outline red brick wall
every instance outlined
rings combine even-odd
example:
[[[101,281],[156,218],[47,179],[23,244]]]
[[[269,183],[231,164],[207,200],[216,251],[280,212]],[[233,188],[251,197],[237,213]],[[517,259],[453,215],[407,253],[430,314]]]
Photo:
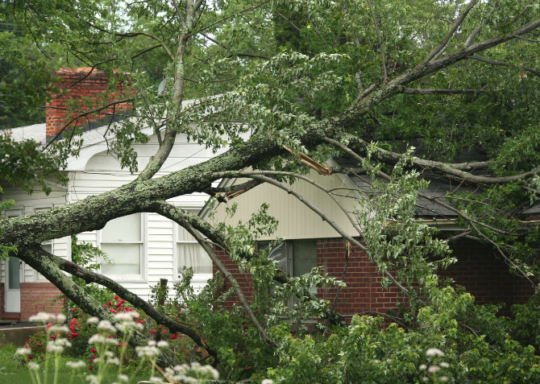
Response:
[[[86,111],[97,108],[104,105],[107,101],[120,100],[130,97],[130,95],[124,92],[127,79],[118,83],[118,90],[114,95],[109,95],[108,100],[97,100],[92,107],[88,108],[83,106],[82,98],[86,97],[93,98],[105,92],[108,87],[108,79],[105,73],[95,70],[88,75],[91,69],[89,66],[84,68],[62,68],[54,74],[62,78],[63,81],[54,85],[67,93],[62,94],[51,93],[53,98],[50,103],[46,103],[46,133],[49,140],[53,138],[71,118],[74,118],[77,114],[72,114],[66,122],[66,115],[67,101],[75,98],[81,100],[80,104],[80,111]],[[95,114],[82,117],[74,121],[71,125],[85,126],[90,123],[105,119],[115,113],[120,115],[124,111],[132,108],[132,104],[121,103]]]
[[[215,253],[228,270],[238,282],[241,289],[244,294],[250,302],[252,297],[253,291],[251,281],[251,275],[248,273],[241,273],[238,267],[228,256],[224,251],[214,249]],[[233,295],[229,300],[229,304],[232,305],[232,304],[241,305],[236,295]],[[231,284],[225,279],[225,284],[223,288],[223,292],[231,288]],[[218,271],[215,265],[213,267],[213,271],[214,275]]]
[[[384,290],[380,285],[382,278],[377,272],[376,265],[369,260],[368,256],[357,247],[353,247],[349,260],[347,271],[344,280],[346,287],[341,290],[335,310],[342,315],[352,315],[366,311],[375,311],[384,313],[389,310],[395,308],[396,298],[399,289],[393,287],[389,290]],[[317,265],[323,267],[326,274],[341,279],[345,265],[346,243],[340,239],[324,239],[317,242]],[[337,288],[318,288],[318,298],[329,300],[332,304],[335,299]]]
[[[478,304],[507,302],[506,314],[511,304],[523,304],[533,295],[534,289],[526,279],[510,274],[509,269],[504,260],[497,250],[487,245],[481,244],[472,240],[464,240],[452,244],[453,255],[459,260],[445,271],[440,272],[441,276],[453,278],[456,283],[465,287],[475,298]]]
[[[21,313],[20,320],[27,320],[31,316],[41,312],[55,313],[56,314],[61,313],[64,300],[60,300],[53,303],[52,300],[59,296],[61,293],[51,282],[35,282],[31,283],[20,283],[21,293]]]
[[[474,296],[478,304],[504,302],[508,304],[503,313],[508,315],[510,305],[518,303],[525,303],[535,291],[526,280],[512,275],[508,271],[508,267],[496,252],[489,247],[470,240],[465,240],[453,245],[453,256],[458,257],[458,263],[441,272],[441,276],[454,278],[457,284],[462,285]],[[377,272],[376,266],[366,255],[357,248],[353,246],[353,253],[349,259],[348,269],[344,280],[347,286],[341,290],[335,311],[343,315],[351,315],[366,311],[386,312],[394,308],[399,290],[393,286],[388,290],[383,289],[380,283],[382,278]],[[323,267],[324,272],[331,276],[341,279],[345,262],[345,256],[346,250],[345,241],[341,239],[320,239],[317,244],[317,265]],[[252,292],[249,274],[241,274],[236,266],[223,251],[216,251],[217,255],[237,280],[242,288],[246,297],[251,298]],[[333,303],[338,288],[318,288],[318,297],[328,300]],[[230,301],[238,304],[238,299],[234,296]],[[231,286],[227,282],[226,289]],[[218,270],[214,266],[214,273]]]

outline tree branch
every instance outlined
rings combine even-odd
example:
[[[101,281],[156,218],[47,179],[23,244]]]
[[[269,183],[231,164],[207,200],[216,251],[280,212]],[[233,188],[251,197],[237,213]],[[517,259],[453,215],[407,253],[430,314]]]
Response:
[[[108,108],[115,105],[129,102],[134,100],[133,98],[130,98],[111,102],[104,106],[78,114],[78,115],[73,118],[61,128],[61,129],[54,137],[41,151],[45,151],[52,143],[58,139],[69,125],[80,118],[94,113],[99,112]]]
[[[183,227],[194,237],[203,248],[212,260],[214,264],[226,279],[229,281],[248,316],[259,332],[267,344],[275,348],[278,347],[269,337],[253,312],[249,304],[238,283],[217,256],[213,250],[199,233],[190,224],[190,223],[182,219],[182,216],[177,216],[176,223]],[[169,209],[174,209],[178,210],[178,208],[171,205]]]
[[[471,0],[468,5],[458,18],[450,30],[447,34],[443,39],[440,44],[433,49],[419,66],[421,68],[426,67],[431,61],[439,52],[439,51],[443,49],[452,37],[456,31],[463,22],[472,8],[473,8],[479,0]]]
[[[301,32],[300,28],[296,26],[293,22],[286,17],[276,9],[273,11],[275,12],[281,17],[285,20],[299,32]]]
[[[103,307],[99,302],[85,292],[67,276],[62,272],[57,264],[50,257],[57,257],[45,251],[39,244],[30,247],[19,249],[18,257],[41,274],[57,287],[65,296],[74,302],[85,312],[102,319],[106,319],[114,324],[121,321],[114,318],[114,315]],[[143,346],[148,344],[148,339],[135,330],[130,343],[135,346]],[[170,366],[171,362],[162,352],[158,358],[158,364],[163,367]]]
[[[183,221],[188,223],[194,228],[224,250],[230,253],[230,248],[227,241],[222,234],[207,222],[196,215],[192,214],[170,204],[165,201],[155,201],[150,204],[148,208],[153,212],[157,213],[175,222]],[[275,269],[274,281],[283,284],[290,284],[290,277],[279,269]],[[340,315],[336,313],[328,313],[328,316],[331,317],[333,322],[340,324],[344,322],[344,318]],[[316,301],[319,299],[308,290],[304,288],[303,297]],[[240,254],[239,256],[244,259],[249,260],[257,255]]]
[[[194,35],[195,35],[208,29],[220,23],[237,15],[243,13],[256,9],[270,2],[272,0],[266,0],[254,6],[244,9],[233,14],[223,18],[213,23],[208,26],[202,28],[195,32],[191,33],[188,37]]]
[[[72,275],[82,279],[88,284],[93,282],[108,288],[116,294],[130,303],[135,307],[143,311],[158,323],[165,326],[174,333],[178,332],[184,334],[194,341],[198,346],[207,350],[209,354],[217,360],[217,351],[207,346],[203,340],[194,330],[159,313],[152,305],[113,280],[105,276],[86,269],[64,259],[48,253],[49,258],[62,270]]]
[[[384,48],[380,34],[380,33],[377,20],[370,0],[367,0],[368,5],[370,9],[373,19],[376,32],[379,44],[381,51],[382,63],[383,75],[384,73],[383,82],[383,86],[386,85],[387,81],[388,81],[388,77],[386,65],[386,61]]]
[[[474,55],[472,55],[467,57],[467,58],[487,63],[493,65],[500,66],[509,67],[511,66],[509,63],[498,61],[493,60],[478,56]],[[540,71],[538,71],[529,67],[525,66],[518,66],[520,67],[524,70],[532,73],[540,77]]]
[[[481,90],[467,89],[425,89],[407,88],[403,88],[402,93],[406,94],[421,95],[444,95],[467,94],[474,95],[479,94],[490,94],[489,92]]]

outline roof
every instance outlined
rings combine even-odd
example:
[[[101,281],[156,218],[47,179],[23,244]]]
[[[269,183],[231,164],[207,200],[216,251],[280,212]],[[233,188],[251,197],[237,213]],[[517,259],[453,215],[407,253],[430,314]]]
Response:
[[[104,125],[83,131],[82,137],[83,143],[78,157],[70,157],[67,162],[67,168],[64,170],[71,171],[84,170],[87,162],[93,155],[108,149],[108,143],[115,140],[115,136],[112,130],[109,129],[109,123]],[[16,141],[34,140],[43,146],[47,144],[46,131],[46,123],[14,128],[3,131]],[[153,135],[153,129],[147,126],[142,126],[140,131],[147,136]],[[196,102],[196,99],[182,101],[183,106],[186,107],[191,105]],[[113,122],[111,125],[119,124],[121,122]],[[213,97],[218,97],[221,95],[217,95]]]
[[[449,200],[444,197],[449,192],[455,193],[468,192],[478,194],[482,192],[482,189],[475,185],[474,186],[462,183],[433,174],[425,172],[420,174],[422,179],[429,181],[429,185],[427,189],[418,191],[430,197],[439,197],[438,201],[449,204]],[[454,218],[458,216],[455,212],[439,205],[423,197],[417,197],[417,203],[416,214],[421,217],[431,218],[442,217]],[[349,175],[349,178],[361,189],[367,192],[374,193],[371,188],[372,178],[365,173],[354,175]],[[459,162],[483,161],[488,159],[485,156],[468,153],[464,153],[455,160]],[[348,168],[358,168],[358,161],[348,158],[335,158],[334,160],[338,165]],[[475,174],[487,174],[486,170],[472,172]]]
[[[420,174],[422,178],[430,182],[428,189],[419,191],[431,197],[440,197],[439,201],[443,202],[450,205],[448,200],[444,196],[449,192],[457,193],[464,192],[471,192],[477,194],[481,193],[482,189],[475,185],[474,186],[461,183],[437,175],[431,174],[426,172]],[[425,198],[418,197],[416,213],[419,217],[423,217],[427,219],[455,219],[458,215],[453,211],[443,207]],[[367,175],[365,171],[356,172],[358,176],[352,175],[342,175],[349,185],[357,187],[369,193],[374,193],[371,187],[372,179]],[[464,151],[454,161],[458,163],[475,162],[479,162],[488,160],[486,155],[473,151]],[[359,163],[356,159],[341,157],[327,160],[332,167],[337,166],[358,170]],[[222,187],[234,185],[234,179],[223,179],[218,186]],[[488,174],[489,170],[481,170],[472,172],[475,174],[480,175]],[[208,212],[208,206],[205,206],[201,212],[203,218]]]

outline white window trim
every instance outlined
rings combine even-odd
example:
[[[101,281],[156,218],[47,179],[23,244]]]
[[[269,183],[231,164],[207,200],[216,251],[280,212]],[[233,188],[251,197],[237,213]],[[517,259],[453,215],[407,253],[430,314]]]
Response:
[[[141,212],[141,241],[107,241],[103,243],[108,244],[140,244],[140,263],[141,273],[138,275],[104,275],[118,282],[127,283],[148,283],[148,213],[144,212]],[[97,230],[96,237],[97,248],[102,250],[102,230]]]
[[[14,209],[10,209],[3,212],[3,217],[7,220],[8,216],[14,217],[18,217],[23,216],[24,208],[12,208]],[[20,267],[20,275],[19,279],[20,283],[24,283],[25,281],[25,272],[24,274],[25,263],[21,260],[20,262],[22,263]],[[7,274],[9,273],[8,268],[8,260],[10,259],[7,259],[3,261],[4,265],[4,277],[3,284],[7,283]],[[7,287],[6,285],[4,289],[5,291],[5,296],[7,293]],[[10,213],[16,213],[16,216],[11,216]],[[6,301],[6,297],[4,297],[4,304]]]
[[[178,240],[178,226],[179,226],[176,222],[172,221],[173,225],[173,281],[176,282],[180,281],[179,277],[178,266],[178,244],[198,244],[198,241],[194,241]],[[196,273],[198,274],[193,273],[192,283],[201,284],[206,284],[208,280],[213,277],[213,273],[206,274]],[[204,207],[200,205],[175,205],[178,207],[187,210],[197,210],[200,212]]]

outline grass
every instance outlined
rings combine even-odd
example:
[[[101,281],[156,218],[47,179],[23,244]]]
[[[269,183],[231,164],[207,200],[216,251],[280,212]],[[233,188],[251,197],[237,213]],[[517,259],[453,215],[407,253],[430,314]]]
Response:
[[[8,345],[0,349],[0,382],[12,384],[30,384],[32,381],[28,369],[26,365],[21,365],[15,358],[15,354],[17,347],[13,345]],[[72,369],[66,366],[66,362],[71,361],[77,361],[82,359],[66,357],[60,357],[60,366],[58,379],[58,383],[65,384],[71,383],[72,375]],[[81,369],[79,374],[75,376],[73,383],[80,384],[85,384],[89,382],[85,379],[92,372],[87,369]],[[139,375],[130,381],[130,383],[135,383],[149,379],[149,374],[144,375]],[[49,365],[49,376],[48,381],[52,384],[54,377],[54,364],[52,361]],[[116,375],[112,375],[105,379],[104,384],[110,384],[118,381]],[[43,361],[33,360],[39,364],[44,366]],[[126,374],[130,376],[129,370]]]

